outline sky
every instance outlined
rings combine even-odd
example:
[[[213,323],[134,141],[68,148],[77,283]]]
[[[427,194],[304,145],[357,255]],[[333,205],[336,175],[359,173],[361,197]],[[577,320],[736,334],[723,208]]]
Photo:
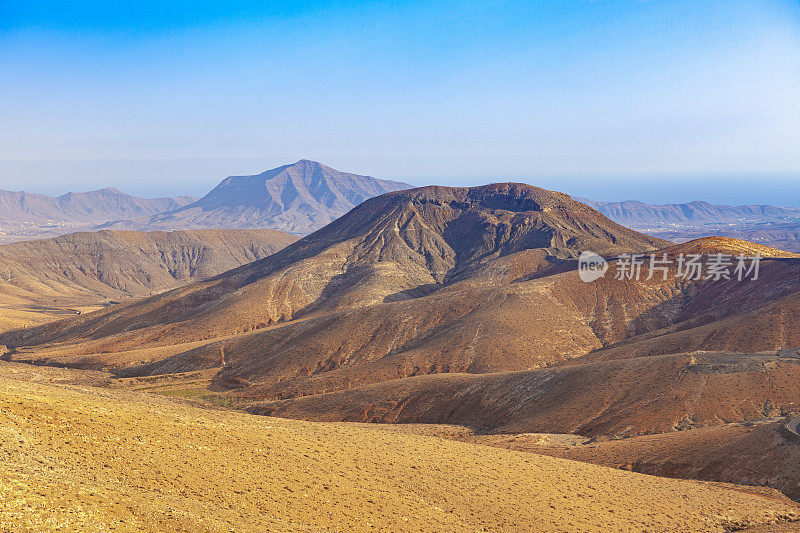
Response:
[[[68,1],[0,0],[0,188],[55,194],[111,186],[140,196],[202,195],[227,175],[255,173],[306,157],[343,170],[416,184],[471,185],[500,181],[522,181],[600,200],[637,199],[657,203],[703,199],[720,203],[766,203],[800,206],[800,1],[630,0],[347,2]]]

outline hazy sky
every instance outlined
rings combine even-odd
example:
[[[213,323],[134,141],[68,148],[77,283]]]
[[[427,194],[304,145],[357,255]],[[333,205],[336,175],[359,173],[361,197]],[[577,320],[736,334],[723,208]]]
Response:
[[[684,0],[471,2],[127,2],[0,0],[0,188],[56,193],[111,185],[136,194],[202,194],[227,174],[252,173],[302,158],[316,159],[339,169],[416,183],[472,184],[509,179],[553,186],[574,194],[592,194],[599,199],[690,200],[701,195],[712,201],[800,204],[800,2]]]

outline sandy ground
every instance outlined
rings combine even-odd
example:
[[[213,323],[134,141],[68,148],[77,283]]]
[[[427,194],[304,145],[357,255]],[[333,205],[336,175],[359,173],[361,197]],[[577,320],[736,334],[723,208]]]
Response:
[[[184,400],[63,383],[58,369],[20,371],[21,365],[0,363],[0,531],[281,531],[533,531],[716,531],[799,519],[798,507],[778,494],[756,495],[730,486],[659,478],[549,457],[352,424],[321,424],[254,416],[226,410],[199,408]],[[100,373],[83,373],[85,382],[103,378]]]

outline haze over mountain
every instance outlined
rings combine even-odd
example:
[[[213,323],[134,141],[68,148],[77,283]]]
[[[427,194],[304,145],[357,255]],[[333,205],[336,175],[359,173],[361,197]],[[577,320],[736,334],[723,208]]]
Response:
[[[679,242],[710,236],[723,236],[746,240],[793,252],[800,252],[800,209],[762,205],[745,205],[739,206],[715,205],[701,201],[679,204],[653,205],[637,201],[611,202],[598,202],[580,198],[579,200],[590,205],[618,223],[658,237]]]
[[[0,191],[0,243],[59,235],[79,230],[100,229],[119,229],[149,231],[231,228],[245,229],[272,228],[303,236],[323,227],[366,199],[388,192],[410,188],[407,184],[337,171],[307,159],[250,176],[230,176],[199,200],[189,197],[146,199],[130,196],[111,188],[85,193],[69,193],[58,198],[22,192]],[[800,209],[760,205],[727,206],[698,201],[682,204],[651,205],[636,201],[601,202],[578,198],[616,222],[663,239],[679,242],[714,235],[743,239],[790,251],[800,251]]]
[[[171,198],[156,198],[152,199],[140,198],[125,194],[112,187],[99,190],[81,193],[72,192],[56,197],[30,193],[0,190],[0,222],[23,222],[64,221],[89,224],[121,217],[127,217],[158,213],[177,208],[190,203],[196,199],[186,196]]]
[[[613,220],[630,227],[638,228],[651,227],[662,227],[670,225],[689,225],[703,223],[758,222],[772,222],[789,219],[800,219],[800,208],[788,208],[765,205],[744,205],[740,206],[714,205],[704,201],[695,201],[683,204],[652,205],[637,201],[609,202],[598,202],[582,198],[577,199],[598,210]]]
[[[129,195],[112,188],[107,188],[100,190],[81,193],[72,192],[56,197],[30,193],[0,190],[0,243],[62,234],[81,229],[88,229],[112,220],[150,215],[178,208],[196,200],[192,197],[158,198],[152,199],[140,198]]]
[[[111,223],[105,228],[161,230],[212,228],[265,228],[278,229],[296,235],[305,235],[323,227],[367,199],[388,192],[411,188],[408,184],[342,172],[313,161],[301,160],[296,163],[275,168],[257,175],[228,177],[204,197],[190,204],[156,215]]]

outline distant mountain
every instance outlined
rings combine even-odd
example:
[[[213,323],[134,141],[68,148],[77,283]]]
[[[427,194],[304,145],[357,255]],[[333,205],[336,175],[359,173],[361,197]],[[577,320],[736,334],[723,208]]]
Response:
[[[100,190],[80,193],[71,192],[57,197],[29,193],[0,190],[0,223],[15,222],[30,222],[35,223],[58,222],[97,224],[107,221],[127,217],[150,215],[175,209],[195,201],[192,197],[186,196],[171,198],[160,198],[148,199],[131,196],[113,188],[105,188]]]
[[[794,222],[755,222],[724,225],[725,224],[706,224],[695,227],[668,227],[650,230],[641,228],[640,231],[669,240],[680,242],[713,235],[741,239],[791,252],[800,252],[800,221]]]
[[[101,190],[79,193],[72,192],[56,197],[30,193],[0,190],[0,242],[46,237],[67,233],[81,229],[86,229],[110,221],[125,218],[147,216],[162,212],[176,209],[195,201],[197,199],[188,196],[150,199],[135,197],[121,192],[113,188],[106,188]]]
[[[800,252],[800,209],[760,205],[747,205],[739,206],[715,205],[701,201],[679,204],[653,205],[637,201],[601,202],[580,198],[578,200],[590,205],[611,219],[621,224],[660,238],[680,242],[711,236],[721,236],[741,239],[792,252]]]
[[[213,228],[265,228],[278,229],[296,235],[305,235],[323,227],[365,200],[389,192],[412,188],[408,184],[342,172],[313,161],[301,160],[296,163],[275,168],[257,175],[228,177],[204,197],[193,203],[156,215],[106,224],[105,228],[161,230]]]
[[[740,206],[716,205],[701,201],[695,201],[683,204],[652,205],[637,201],[607,202],[598,202],[582,198],[576,199],[591,206],[618,223],[634,228],[658,228],[677,225],[688,225],[692,226],[703,223],[777,222],[792,219],[800,220],[800,209],[778,207],[767,205],[744,205]]]
[[[0,306],[12,306],[20,309],[53,308],[102,303],[109,300],[149,295],[208,278],[241,265],[267,257],[295,241],[297,237],[275,230],[206,230],[166,232],[107,231],[81,232],[51,238],[13,243],[0,246]]]

